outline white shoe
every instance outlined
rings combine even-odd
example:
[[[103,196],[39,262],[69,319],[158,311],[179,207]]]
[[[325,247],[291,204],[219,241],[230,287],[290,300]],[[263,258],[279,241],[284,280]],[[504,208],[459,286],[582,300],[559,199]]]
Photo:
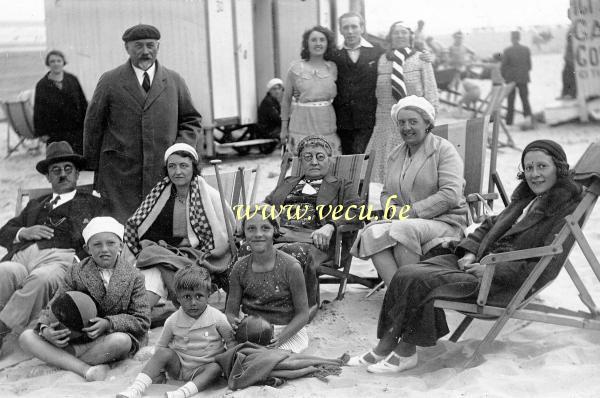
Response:
[[[416,367],[418,361],[418,357],[416,353],[409,357],[402,357],[395,353],[396,352],[392,352],[384,359],[375,364],[370,365],[367,367],[367,371],[373,373],[395,373],[407,370]],[[399,365],[392,364],[388,361],[393,358],[398,358],[399,362]]]
[[[376,354],[375,354],[373,350],[358,356],[354,356],[350,358],[346,364],[348,366],[355,367],[372,365],[380,361],[384,358],[384,356],[380,356]],[[374,358],[376,362],[374,363],[370,362],[365,359],[365,356],[369,355],[369,354]]]

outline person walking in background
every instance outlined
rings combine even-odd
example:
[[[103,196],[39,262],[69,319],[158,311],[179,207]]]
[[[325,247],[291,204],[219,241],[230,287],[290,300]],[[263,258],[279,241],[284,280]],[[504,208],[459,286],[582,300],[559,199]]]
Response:
[[[531,61],[531,57],[529,48],[519,43],[520,39],[520,31],[511,31],[511,38],[512,45],[504,50],[501,68],[502,75],[507,83],[515,82],[515,88],[508,96],[508,108],[506,116],[506,125],[512,125],[514,118],[514,105],[516,92],[518,89],[523,109],[523,115],[526,117],[531,116],[531,110],[528,97],[529,72],[532,66]]]
[[[425,51],[426,41],[426,35],[424,31],[425,22],[423,20],[419,20],[417,24],[417,27],[414,33],[413,44],[413,46],[416,50],[421,51]]]
[[[36,84],[34,106],[34,129],[37,137],[47,137],[47,144],[60,141],[68,142],[76,154],[83,154],[83,125],[88,104],[80,84],[76,76],[64,71],[64,67],[67,63],[65,56],[61,51],[53,50],[46,55],[45,64],[51,70]]]
[[[458,31],[453,34],[453,43],[448,49],[449,55],[448,63],[450,67],[457,70],[457,72],[461,72],[465,71],[467,67],[473,60],[474,55],[475,55],[474,51],[469,48],[463,44],[464,39],[464,35],[462,31]]]
[[[575,68],[574,61],[575,61],[573,49],[573,41],[574,27],[571,25],[566,37],[566,45],[564,57],[564,65],[562,73],[562,89],[560,99],[573,99],[577,97],[577,88],[575,74]]]
[[[396,133],[396,126],[390,115],[392,107],[402,98],[408,95],[414,95],[425,98],[433,105],[436,112],[439,105],[437,87],[433,69],[431,62],[432,56],[412,48],[411,32],[409,28],[401,22],[395,22],[390,28],[386,40],[389,46],[389,50],[380,56],[378,63],[378,73],[376,91],[377,104],[376,121],[372,136],[366,151],[375,151],[377,155],[374,160],[371,182],[383,183],[387,174],[388,156],[390,152],[402,142],[401,135]]]
[[[176,142],[184,142],[195,148],[198,136],[201,132],[201,116],[194,107],[187,85],[180,75],[157,62],[160,34],[158,29],[150,25],[136,25],[126,30],[122,36],[129,59],[126,63],[102,75],[95,90],[86,115],[84,127],[84,154],[89,168],[95,171],[95,188],[108,202],[111,214],[120,222],[124,223],[154,186],[163,176],[163,155],[166,149]]]
[[[337,121],[337,133],[340,138],[343,154],[349,154],[364,153],[372,134],[375,123],[375,116],[377,105],[375,93],[377,78],[377,62],[383,50],[366,41],[362,36],[365,32],[365,25],[363,17],[359,13],[349,12],[339,17],[339,29],[344,38],[343,45],[334,53],[333,60],[336,64],[338,69],[337,94],[333,104],[335,109]]]
[[[302,42],[301,60],[293,62],[288,71],[285,84],[281,109],[281,140],[288,143],[287,148],[291,153],[296,153],[296,146],[304,137],[314,135],[320,136],[329,142],[336,156],[340,151],[340,141],[336,134],[336,116],[332,103],[337,93],[336,82],[338,73],[336,64],[330,61],[335,44],[335,37],[330,30],[321,26],[316,26],[304,32]]]

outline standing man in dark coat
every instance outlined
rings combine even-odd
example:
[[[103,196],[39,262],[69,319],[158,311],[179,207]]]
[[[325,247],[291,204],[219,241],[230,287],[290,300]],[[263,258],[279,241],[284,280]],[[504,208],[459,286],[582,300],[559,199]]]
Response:
[[[84,165],[84,157],[75,153],[67,141],[49,143],[46,152],[46,159],[37,163],[36,170],[45,175],[52,187],[52,193],[29,201],[24,210],[17,216],[7,222],[0,230],[0,245],[6,248],[8,252],[0,263],[0,346],[4,335],[11,331],[19,334],[33,320],[37,318],[63,280],[68,268],[77,256],[81,259],[88,256],[83,248],[84,242],[81,232],[91,219],[102,214],[104,202],[90,194],[76,191],[76,186],[79,174]]]
[[[375,92],[377,80],[377,68],[378,60],[383,51],[381,48],[373,46],[362,37],[365,30],[363,17],[357,13],[350,12],[342,15],[339,19],[340,32],[344,37],[344,44],[334,52],[333,60],[338,67],[337,94],[333,103],[335,109],[337,122],[337,133],[340,137],[343,154],[351,154],[364,153],[370,140],[375,123],[375,118],[377,103]]]
[[[179,74],[160,65],[156,59],[159,47],[160,32],[151,25],[136,25],[126,30],[122,38],[130,58],[126,63],[102,75],[95,90],[86,115],[84,127],[84,155],[90,168],[96,172],[95,187],[108,202],[111,214],[121,223],[125,223],[152,188],[164,175],[162,158],[166,149],[176,142],[183,142],[195,147],[198,136],[201,132],[201,117],[193,105],[187,85]]]
[[[502,61],[501,70],[501,74],[507,83],[516,82],[516,87],[508,96],[508,108],[506,116],[506,124],[512,126],[514,117],[514,105],[516,93],[518,89],[521,100],[523,109],[523,113],[525,117],[531,116],[531,110],[528,98],[529,71],[531,70],[531,57],[529,48],[520,44],[520,31],[512,31],[511,36],[512,46],[505,49]]]

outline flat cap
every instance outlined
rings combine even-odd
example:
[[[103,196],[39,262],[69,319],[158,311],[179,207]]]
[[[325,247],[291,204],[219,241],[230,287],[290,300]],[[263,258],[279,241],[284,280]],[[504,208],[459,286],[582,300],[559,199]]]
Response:
[[[149,39],[160,40],[160,33],[157,28],[151,25],[142,24],[138,24],[127,29],[122,36],[122,41],[126,42],[138,40]]]

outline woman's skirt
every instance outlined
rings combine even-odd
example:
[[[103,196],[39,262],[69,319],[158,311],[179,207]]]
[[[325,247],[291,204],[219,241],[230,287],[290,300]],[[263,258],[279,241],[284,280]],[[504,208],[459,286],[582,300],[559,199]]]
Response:
[[[360,231],[350,251],[353,256],[363,259],[367,259],[376,254],[384,250],[400,244],[409,250],[421,256],[427,253],[428,250],[435,246],[438,239],[440,244],[444,239],[462,239],[462,228],[441,221],[425,219],[407,219],[405,220],[396,220],[375,222],[368,225]]]
[[[479,287],[479,278],[458,269],[457,258],[454,254],[449,254],[435,257],[417,264],[401,266],[394,276],[386,292],[379,317],[377,337],[380,338],[389,333],[407,343],[425,347],[435,345],[437,340],[449,332],[444,311],[433,306],[434,300],[439,298],[456,299],[476,298]]]
[[[341,142],[336,132],[336,119],[335,112],[330,101],[323,101],[321,102],[299,103],[294,104],[290,119],[288,148],[292,153],[296,153],[298,143],[307,136],[314,135],[322,136],[331,146],[333,151],[333,156],[341,154]]]
[[[309,339],[306,326],[301,329],[294,335],[280,345],[278,348],[282,350],[286,350],[290,351],[294,353],[300,353],[304,351],[308,347],[309,343]],[[274,335],[276,339],[279,336],[283,330],[287,325],[274,325]]]

